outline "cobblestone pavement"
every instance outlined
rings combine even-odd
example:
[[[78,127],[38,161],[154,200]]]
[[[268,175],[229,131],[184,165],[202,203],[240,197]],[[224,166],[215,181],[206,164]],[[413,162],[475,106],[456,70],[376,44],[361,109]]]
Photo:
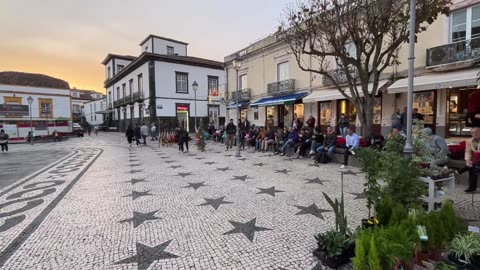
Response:
[[[120,133],[102,133],[97,137],[74,138],[62,143],[35,145],[35,151],[66,151],[66,155],[56,162],[0,190],[0,269],[9,269],[322,269],[312,254],[316,244],[313,236],[334,226],[334,216],[321,192],[340,198],[341,188],[339,164],[312,166],[311,160],[294,160],[265,153],[252,153],[248,150],[242,152],[242,159],[234,158],[234,151],[225,152],[222,144],[208,143],[206,152],[198,152],[192,145],[188,154],[178,153],[176,147],[160,147],[153,141],[148,146],[129,147]],[[343,179],[348,219],[351,227],[356,227],[367,212],[362,194],[363,175],[346,174]],[[480,213],[471,204],[471,196],[462,195],[459,187],[455,205],[466,219],[480,220]],[[11,153],[24,153],[25,162],[32,147],[26,145],[12,145]]]

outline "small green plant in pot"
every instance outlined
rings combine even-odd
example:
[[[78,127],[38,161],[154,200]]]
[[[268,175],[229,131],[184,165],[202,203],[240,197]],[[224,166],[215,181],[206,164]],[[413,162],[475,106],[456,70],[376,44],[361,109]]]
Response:
[[[333,229],[315,236],[318,246],[318,248],[312,253],[317,257],[326,265],[331,268],[335,269],[349,262],[354,253],[354,238],[347,226],[347,219],[344,212],[344,205],[343,194],[341,201],[333,200],[327,195],[323,193],[327,201],[331,206],[335,214],[335,221],[336,225],[334,231]]]
[[[473,266],[480,268],[480,263],[479,259],[480,253],[480,237],[478,234],[470,233],[464,234],[458,234],[450,243],[448,250],[446,254],[446,259],[455,265],[469,269]]]

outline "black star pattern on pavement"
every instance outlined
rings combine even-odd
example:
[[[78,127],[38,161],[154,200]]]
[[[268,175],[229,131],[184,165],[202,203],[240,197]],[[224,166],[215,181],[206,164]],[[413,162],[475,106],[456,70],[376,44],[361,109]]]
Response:
[[[133,185],[140,182],[147,182],[145,179],[147,178],[132,178],[130,182],[131,182],[132,186]]]
[[[130,173],[133,174],[141,172],[143,172],[143,169],[139,170],[131,170]]]
[[[309,167],[319,167],[321,166],[317,163],[312,163],[314,164],[308,164]]]
[[[357,193],[350,193],[350,194],[355,196],[354,200],[365,199],[366,199],[366,192],[364,191],[365,192]]]
[[[224,172],[228,170],[233,170],[228,167],[224,167],[226,168],[217,168],[218,171],[223,171]]]
[[[286,158],[283,160],[288,161],[293,161],[293,158]]]
[[[228,154],[224,156],[228,157],[232,157],[234,155],[230,154]]]
[[[190,188],[190,187],[194,189],[195,190],[196,190],[201,187],[203,186],[207,186],[209,185],[204,185],[205,182],[202,182],[198,183],[187,183],[190,185],[183,187],[186,188]]]
[[[203,157],[199,157],[194,159],[201,160],[206,159]]]
[[[215,153],[219,154],[223,152],[219,151],[215,151],[214,153]]]
[[[308,181],[307,184],[318,184],[323,185],[324,182],[328,182],[328,180],[324,180],[320,179],[318,177],[311,179],[304,179]]]
[[[126,264],[137,263],[139,270],[146,270],[154,261],[168,259],[177,258],[178,256],[174,254],[165,251],[165,250],[171,242],[172,240],[163,243],[159,245],[152,247],[147,246],[140,243],[136,243],[136,250],[137,254],[133,256],[126,258],[115,263],[116,264]]]
[[[132,162],[136,162],[140,160],[136,159],[131,159],[128,161]]]
[[[176,175],[174,176],[182,176],[180,177],[185,178],[187,176],[194,175],[190,172],[186,172],[188,173],[179,173]]]
[[[254,164],[253,165],[253,166],[257,166],[261,167],[265,165],[266,165],[268,164],[260,163],[256,163]]]
[[[174,165],[170,166],[170,168],[174,169],[182,167],[182,165]]]
[[[134,228],[138,227],[146,221],[149,220],[157,220],[162,218],[156,217],[154,216],[155,214],[158,210],[157,211],[147,212],[149,213],[144,213],[133,211],[133,217],[131,218],[120,221],[120,223],[129,222],[133,222]]]
[[[189,154],[189,156],[196,156],[198,154]]]
[[[275,170],[275,173],[279,173],[288,174],[288,172],[293,172],[286,169],[282,169],[284,170]]]
[[[149,196],[153,195],[149,193],[150,191],[150,190],[148,191],[141,192],[133,191],[132,190],[132,194],[125,196],[123,197],[132,197],[132,200],[135,200],[140,197],[145,196]]]
[[[223,234],[224,235],[240,233],[244,234],[250,241],[251,242],[253,242],[254,236],[256,231],[263,231],[272,230],[270,229],[256,226],[256,218],[244,223],[233,221],[229,221],[235,228]]]
[[[247,181],[245,180],[250,178],[246,175],[242,175],[244,176],[234,176],[234,178],[230,180],[240,180],[244,182]]]
[[[268,154],[266,155],[258,156],[261,157],[270,157],[274,155]]]
[[[162,159],[166,159],[170,157],[168,157],[159,157]]]
[[[166,154],[162,153],[158,153],[157,155],[160,156],[164,156]],[[159,157],[162,158],[164,157]],[[165,156],[165,158],[166,158],[166,157]]]
[[[225,196],[215,199],[204,198],[204,200],[207,202],[199,205],[197,206],[202,206],[211,205],[216,211],[221,206],[219,205],[226,204],[232,204],[233,202],[224,201]]]
[[[273,185],[272,187],[264,189],[262,188],[256,188],[260,190],[261,191],[256,194],[261,194],[263,193],[268,194],[274,197],[275,197],[275,193],[285,192],[280,190],[275,190],[275,188]]]
[[[211,165],[215,164],[215,162],[204,162],[204,164]]]
[[[352,175],[356,176],[359,174],[350,170],[346,171],[338,171],[344,175]]]
[[[141,166],[141,164],[130,164],[130,167],[136,167]]]
[[[322,213],[331,212],[331,210],[321,209],[317,207],[315,203],[312,204],[306,207],[294,205],[299,209],[301,209],[302,210],[295,215],[301,215],[310,214],[323,220],[324,220]]]
[[[173,163],[177,162],[176,161],[172,161],[171,160],[167,161],[163,161],[168,164]]]

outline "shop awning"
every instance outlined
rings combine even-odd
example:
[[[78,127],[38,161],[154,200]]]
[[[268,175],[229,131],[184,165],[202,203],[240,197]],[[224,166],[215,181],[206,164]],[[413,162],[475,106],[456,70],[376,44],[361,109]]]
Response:
[[[341,94],[339,90],[335,88],[330,88],[326,89],[323,89],[314,91],[303,99],[303,103],[308,103],[322,101],[329,101],[334,100],[345,99],[345,97]],[[383,81],[379,81],[378,89],[380,89],[384,86],[390,81],[386,80],[381,80]],[[373,83],[369,83],[368,87],[369,93],[371,93],[373,89]],[[350,90],[345,88],[346,94],[350,96]],[[359,95],[363,97],[363,92],[359,88]]]
[[[480,69],[470,69],[468,70],[464,70],[451,72],[439,73],[431,74],[422,76],[418,76],[414,78],[414,87],[413,91],[422,91],[440,89],[461,87],[470,86],[477,86],[477,75]],[[401,79],[392,84],[388,89],[388,93],[390,94],[406,92],[408,91],[408,78],[404,78],[406,79]]]
[[[251,107],[263,106],[267,106],[284,105],[294,104],[297,99],[301,99],[302,98],[307,94],[303,92],[302,93],[298,93],[280,96],[268,97],[260,99],[250,104]]]
[[[247,105],[251,101],[247,100],[243,100],[238,102],[238,107],[243,107]],[[237,107],[237,106],[236,102],[230,102],[227,106],[226,108],[229,109],[236,109]]]

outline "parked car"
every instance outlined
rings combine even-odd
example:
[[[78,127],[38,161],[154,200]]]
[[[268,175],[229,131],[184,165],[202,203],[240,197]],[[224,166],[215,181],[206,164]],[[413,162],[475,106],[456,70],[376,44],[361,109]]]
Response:
[[[75,134],[79,137],[83,137],[84,135],[83,127],[78,123],[73,123],[73,134]]]

